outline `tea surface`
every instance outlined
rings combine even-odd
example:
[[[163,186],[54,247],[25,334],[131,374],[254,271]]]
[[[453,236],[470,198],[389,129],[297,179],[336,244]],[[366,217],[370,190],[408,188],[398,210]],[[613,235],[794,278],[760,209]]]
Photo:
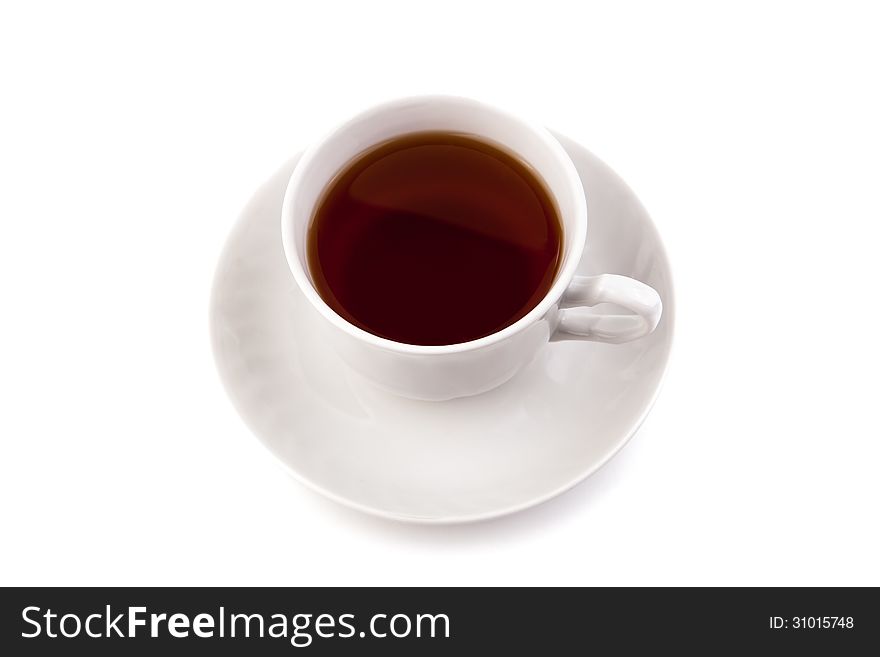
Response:
[[[371,333],[395,341],[419,345],[446,345],[470,341],[496,332],[525,316],[545,295],[553,283],[561,253],[561,227],[554,204],[543,183],[527,165],[502,149],[467,135],[431,132],[411,134],[386,142],[358,156],[339,173],[324,192],[309,228],[307,243],[308,266],[318,293],[334,311],[351,323]]]

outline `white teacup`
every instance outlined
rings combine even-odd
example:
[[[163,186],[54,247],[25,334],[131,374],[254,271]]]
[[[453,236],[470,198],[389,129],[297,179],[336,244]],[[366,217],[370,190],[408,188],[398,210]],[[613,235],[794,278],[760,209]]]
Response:
[[[398,100],[367,110],[340,126],[302,155],[290,179],[282,206],[281,233],[288,264],[298,287],[327,323],[327,336],[343,359],[357,372],[394,393],[423,400],[444,400],[485,392],[509,380],[551,339],[573,339],[615,343],[631,341],[653,332],[662,313],[662,301],[653,287],[621,275],[578,276],[574,275],[583,254],[587,232],[587,202],[576,167],[557,140],[546,129],[479,102],[459,97],[429,96]],[[306,247],[307,231],[323,192],[335,175],[356,156],[380,143],[405,134],[423,131],[445,131],[469,134],[499,146],[521,158],[542,178],[558,209],[563,230],[561,264],[546,296],[525,316],[498,332],[469,342],[439,346],[405,344],[379,337],[351,324],[330,308],[316,291],[307,264]],[[603,314],[584,307],[604,303],[616,304],[635,314]]]

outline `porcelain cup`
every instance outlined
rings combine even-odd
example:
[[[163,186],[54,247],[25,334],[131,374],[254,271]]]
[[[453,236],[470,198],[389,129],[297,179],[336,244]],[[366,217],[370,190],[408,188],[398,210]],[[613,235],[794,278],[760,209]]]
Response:
[[[327,338],[352,369],[389,391],[415,399],[438,401],[483,393],[509,380],[551,340],[570,339],[617,343],[638,339],[652,332],[660,320],[663,303],[655,290],[642,282],[612,273],[595,276],[575,275],[585,249],[588,221],[587,200],[575,166],[561,145],[547,129],[480,102],[460,97],[424,96],[393,101],[368,110],[343,123],[305,151],[289,180],[282,208],[281,235],[286,258],[296,284],[324,322]],[[465,343],[437,346],[405,344],[379,337],[349,323],[328,306],[315,289],[307,266],[306,243],[308,229],[326,186],[342,168],[359,154],[394,137],[421,131],[445,131],[468,134],[498,146],[522,159],[543,180],[558,210],[563,229],[562,258],[554,282],[545,297],[520,320],[491,335]],[[623,311],[601,312],[590,307],[608,303]]]

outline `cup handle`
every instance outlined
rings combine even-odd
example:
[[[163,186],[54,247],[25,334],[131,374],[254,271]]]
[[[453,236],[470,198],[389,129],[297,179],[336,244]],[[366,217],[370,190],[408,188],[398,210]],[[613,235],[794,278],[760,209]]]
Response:
[[[595,276],[576,276],[563,295],[557,330],[553,336],[553,340],[575,339],[611,343],[623,343],[648,335],[656,328],[662,313],[662,302],[658,293],[651,287],[639,281],[622,275],[603,274]],[[604,314],[588,307],[602,303],[612,303],[630,310],[633,314]]]

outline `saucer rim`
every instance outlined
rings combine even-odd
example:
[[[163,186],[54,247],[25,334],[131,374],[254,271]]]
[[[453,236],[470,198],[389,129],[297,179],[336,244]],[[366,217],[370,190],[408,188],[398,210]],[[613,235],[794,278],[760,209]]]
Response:
[[[260,442],[295,480],[314,492],[336,503],[371,516],[397,522],[427,525],[461,525],[493,520],[539,506],[571,490],[601,469],[628,444],[644,423],[654,406],[665,383],[675,344],[675,319],[676,313],[674,275],[666,247],[653,219],[632,189],[610,166],[576,141],[548,128],[548,130],[571,158],[570,149],[585,151],[605,166],[629,192],[647,219],[656,241],[657,251],[664,262],[669,283],[664,305],[664,320],[668,325],[668,345],[657,383],[649,401],[622,438],[591,466],[569,481],[544,494],[517,504],[473,514],[425,516],[396,513],[362,503],[340,495],[309,479],[295,469],[256,429],[251,427],[248,418],[231,392],[220,366],[219,347],[213,332],[219,278],[217,274],[231,243],[231,234],[227,237],[218,259],[211,287],[209,321],[209,330],[215,366],[225,392],[243,421]],[[260,184],[239,212],[231,230],[234,230],[253,197],[284,166],[297,163],[302,155],[300,151],[273,170],[272,174]]]

